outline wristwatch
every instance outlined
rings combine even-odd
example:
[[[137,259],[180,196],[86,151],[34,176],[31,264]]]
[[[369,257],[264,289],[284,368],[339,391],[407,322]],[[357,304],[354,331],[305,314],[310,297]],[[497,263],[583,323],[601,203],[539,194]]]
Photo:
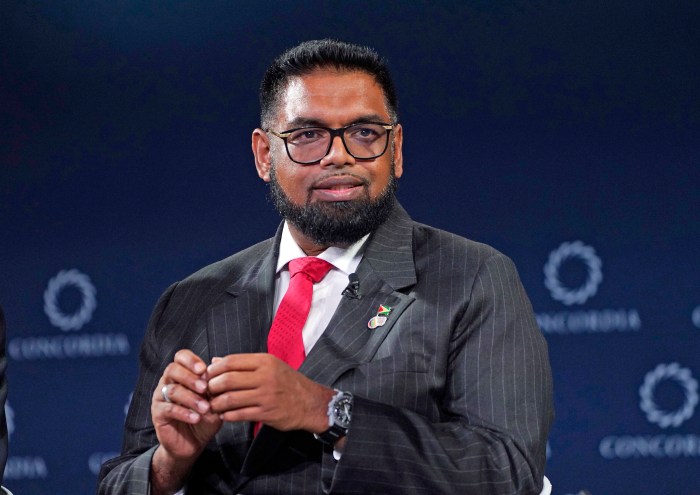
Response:
[[[314,438],[327,445],[333,446],[337,440],[347,435],[351,420],[353,398],[352,393],[335,390],[336,394],[332,398],[329,403],[327,412],[328,418],[329,429],[320,434],[314,434]]]

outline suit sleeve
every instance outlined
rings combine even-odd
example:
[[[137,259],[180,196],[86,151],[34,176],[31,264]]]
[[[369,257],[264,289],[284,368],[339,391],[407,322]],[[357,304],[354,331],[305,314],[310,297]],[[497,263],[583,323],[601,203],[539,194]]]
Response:
[[[497,253],[487,258],[479,268],[471,288],[466,309],[450,331],[446,379],[441,405],[442,417],[439,422],[432,422],[414,411],[357,397],[353,407],[352,423],[343,455],[336,465],[327,452],[323,461],[324,491],[335,493],[438,494],[537,494],[542,490],[547,435],[553,416],[551,375],[545,341],[536,323],[532,309],[513,264],[507,257]]]
[[[161,354],[157,339],[160,326],[174,290],[178,284],[174,284],[162,295],[153,311],[140,352],[140,374],[134,391],[126,421],[121,455],[106,462],[101,469],[98,482],[98,495],[147,495],[150,491],[150,467],[153,454],[158,444],[156,433],[152,422],[150,408],[153,391],[170,359]]]

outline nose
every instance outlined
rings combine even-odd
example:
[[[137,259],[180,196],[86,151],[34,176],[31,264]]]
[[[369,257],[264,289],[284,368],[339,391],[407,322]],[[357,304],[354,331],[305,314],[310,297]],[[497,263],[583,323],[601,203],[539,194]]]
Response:
[[[332,140],[330,150],[321,160],[320,165],[325,166],[336,166],[355,165],[355,159],[347,150],[340,136],[334,136]]]

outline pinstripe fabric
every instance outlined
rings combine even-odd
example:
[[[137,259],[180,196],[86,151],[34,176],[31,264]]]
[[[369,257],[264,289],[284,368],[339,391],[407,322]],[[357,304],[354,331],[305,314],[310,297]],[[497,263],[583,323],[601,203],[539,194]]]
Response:
[[[188,493],[303,494],[327,493],[446,494],[538,494],[542,487],[546,438],[552,418],[552,386],[546,346],[512,262],[493,248],[413,222],[398,205],[389,220],[372,235],[358,270],[361,299],[343,299],[324,333],[299,369],[315,381],[355,393],[352,424],[343,456],[339,462],[306,432],[283,433],[264,426],[253,442],[250,424],[226,424],[197,463],[188,484]],[[154,311],[141,351],[141,372],[127,420],[123,455],[103,465],[99,494],[146,494],[150,456],[157,441],[150,420],[150,399],[161,373],[178,348],[191,348],[204,359],[233,352],[262,352],[271,319],[275,260],[278,236],[204,269],[167,290]],[[381,304],[393,308],[385,325],[371,330],[366,325]]]

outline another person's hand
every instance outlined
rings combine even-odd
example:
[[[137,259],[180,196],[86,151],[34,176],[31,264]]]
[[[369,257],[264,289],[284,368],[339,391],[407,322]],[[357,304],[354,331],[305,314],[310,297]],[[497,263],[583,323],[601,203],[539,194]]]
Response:
[[[234,354],[219,358],[215,358],[207,370],[211,409],[226,421],[244,421],[261,422],[282,431],[299,429],[316,433],[320,433],[328,429],[327,406],[334,394],[333,389],[326,387],[311,380],[271,354]]]

